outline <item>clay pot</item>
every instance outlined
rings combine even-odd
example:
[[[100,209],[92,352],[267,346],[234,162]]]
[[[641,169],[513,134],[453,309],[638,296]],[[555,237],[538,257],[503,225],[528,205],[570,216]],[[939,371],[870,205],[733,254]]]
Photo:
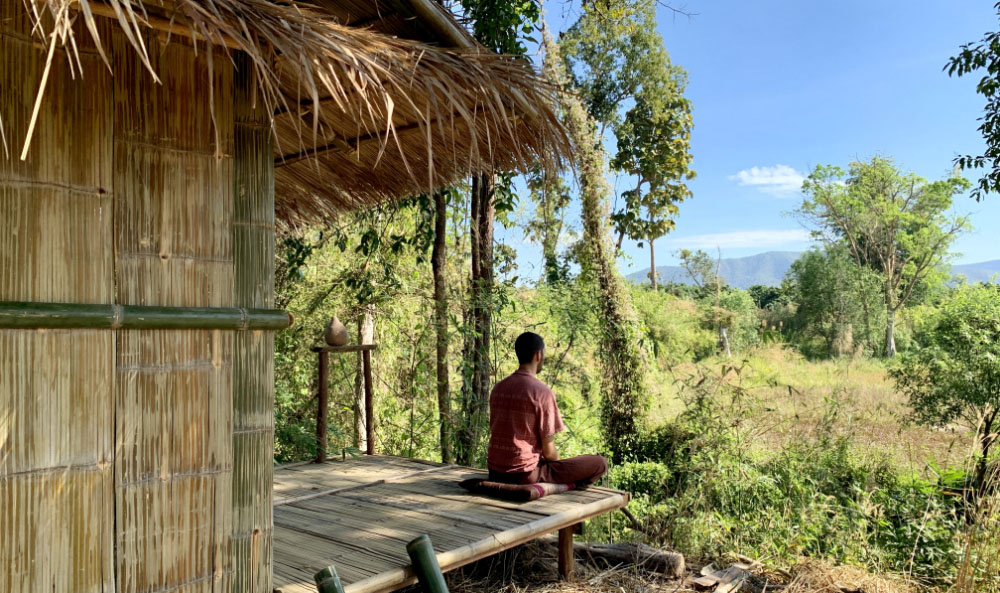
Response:
[[[327,343],[332,346],[342,346],[347,345],[349,339],[348,335],[348,331],[345,325],[341,322],[336,315],[330,321],[327,326],[324,333],[324,338]]]

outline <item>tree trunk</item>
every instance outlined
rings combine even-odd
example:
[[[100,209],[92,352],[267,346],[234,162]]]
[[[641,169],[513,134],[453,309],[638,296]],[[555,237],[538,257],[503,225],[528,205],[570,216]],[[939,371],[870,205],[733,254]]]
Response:
[[[650,261],[650,273],[649,273],[651,285],[651,289],[656,292],[657,288],[657,272],[655,260],[655,254],[654,241],[651,237],[649,241]]]
[[[718,327],[719,340],[719,344],[720,348],[727,358],[731,358],[731,349],[730,342],[728,337],[727,330],[725,326],[720,324]]]
[[[435,206],[435,237],[431,260],[433,272],[436,334],[436,366],[437,394],[440,428],[440,448],[442,461],[446,463],[454,463],[451,448],[451,420],[449,384],[448,349],[449,345],[448,328],[448,306],[444,270],[446,262],[446,236],[447,226],[446,193],[438,191],[434,194]]]
[[[570,93],[561,93],[560,100],[565,116],[565,121],[575,152],[583,221],[584,258],[581,264],[585,273],[596,279],[600,297],[600,321],[599,350],[602,369],[602,390],[601,423],[614,462],[620,462],[629,458],[634,452],[637,435],[646,413],[648,400],[643,377],[644,361],[639,345],[638,323],[631,304],[630,294],[617,268],[609,233],[609,211],[608,198],[610,191],[606,178],[606,157],[595,125],[577,96]],[[556,45],[547,29],[543,27],[543,42],[545,49],[544,70],[549,79],[562,88],[569,77]]]
[[[886,355],[889,359],[896,355],[896,347],[894,338],[895,320],[895,309],[888,307],[887,312],[886,341]]]
[[[354,441],[355,447],[362,451],[367,451],[367,423],[363,368],[363,353],[357,352],[357,371],[355,387],[354,418],[355,422]],[[374,305],[365,305],[363,314],[358,320],[358,344],[374,344]]]
[[[488,419],[488,399],[492,381],[491,365],[489,358],[491,342],[493,286],[494,282],[493,265],[493,230],[495,211],[494,193],[495,179],[491,174],[479,174],[472,177],[471,224],[472,277],[470,282],[469,317],[472,335],[466,340],[464,358],[471,369],[463,382],[462,407],[462,425],[458,432],[456,459],[460,465],[474,465]]]

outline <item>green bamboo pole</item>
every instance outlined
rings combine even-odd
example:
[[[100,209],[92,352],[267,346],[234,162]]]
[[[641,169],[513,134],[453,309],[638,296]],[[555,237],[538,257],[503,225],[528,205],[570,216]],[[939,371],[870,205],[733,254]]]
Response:
[[[344,589],[340,579],[334,566],[330,565],[314,574],[314,580],[319,593],[344,593]]]
[[[449,593],[447,586],[428,535],[424,534],[409,542],[406,548],[411,560],[414,571],[423,590],[427,593]]]
[[[123,329],[221,329],[244,330],[278,330],[290,327],[294,318],[286,311],[270,309],[241,308],[173,307],[90,304],[16,302],[0,302],[0,329],[56,329],[60,328]]]

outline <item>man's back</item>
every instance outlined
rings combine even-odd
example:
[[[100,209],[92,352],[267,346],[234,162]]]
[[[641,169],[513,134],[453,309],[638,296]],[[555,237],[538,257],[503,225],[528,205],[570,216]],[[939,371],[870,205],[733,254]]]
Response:
[[[529,472],[539,464],[542,441],[565,428],[555,401],[554,392],[529,372],[519,370],[495,385],[490,397],[490,421],[491,437],[488,452],[487,466],[492,470],[505,473]]]

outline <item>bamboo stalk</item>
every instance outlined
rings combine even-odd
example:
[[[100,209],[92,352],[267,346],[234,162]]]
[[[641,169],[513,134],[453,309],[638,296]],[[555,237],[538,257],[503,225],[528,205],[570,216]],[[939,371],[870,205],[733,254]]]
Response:
[[[365,398],[365,407],[366,453],[373,456],[375,450],[374,445],[374,405],[373,384],[371,360],[371,350],[364,350],[362,354],[363,358],[363,367]]]
[[[321,593],[345,593],[338,574],[334,566],[331,565],[314,574],[314,579],[317,589]]]
[[[426,533],[407,543],[406,548],[412,562],[413,570],[416,574],[423,590],[427,593],[449,593],[443,574],[436,558],[430,538]]]
[[[218,329],[245,330],[277,330],[289,328],[293,322],[293,317],[283,310],[224,307],[173,307],[62,303],[0,302],[0,328],[9,329]]]
[[[323,463],[326,459],[326,454],[328,423],[328,393],[329,371],[329,357],[328,353],[324,351],[320,351],[318,356],[319,360],[318,366],[319,382],[318,403],[316,433],[316,442],[317,448],[315,460],[316,463]]]

